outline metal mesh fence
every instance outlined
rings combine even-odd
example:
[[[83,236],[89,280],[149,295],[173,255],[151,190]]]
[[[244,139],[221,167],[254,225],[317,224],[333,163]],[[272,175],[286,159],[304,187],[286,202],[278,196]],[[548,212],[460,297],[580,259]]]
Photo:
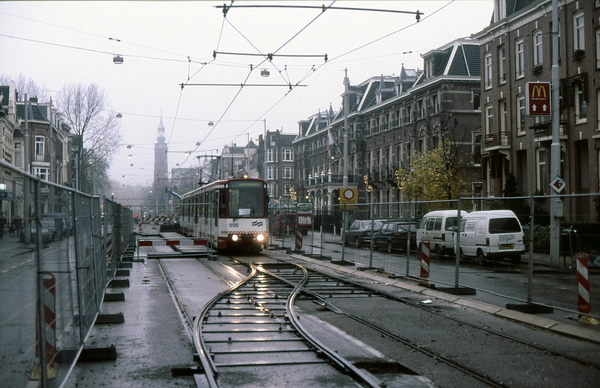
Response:
[[[61,386],[67,378],[99,313],[108,281],[113,277],[121,257],[123,241],[129,241],[132,225],[131,212],[117,204],[64,187],[50,184],[0,161],[5,174],[12,177],[1,202],[0,233],[0,290],[3,296],[0,300],[0,335],[2,342],[0,353],[0,385],[14,387],[34,386],[48,387]],[[109,232],[120,243],[107,245]],[[109,204],[110,212],[103,212],[101,203]],[[115,235],[115,228],[105,228],[106,224],[119,226]]]
[[[314,210],[313,226],[306,229],[300,241],[302,252],[313,256],[367,268],[373,268],[452,292],[461,293],[473,290],[490,296],[491,300],[504,301],[554,308],[578,314],[578,293],[581,289],[578,283],[575,256],[586,255],[591,278],[600,270],[600,223],[593,221],[600,210],[600,193],[580,195],[511,197],[507,198],[463,198],[459,200],[330,206]],[[273,233],[273,243],[287,249],[298,250],[298,236],[291,208],[286,227],[291,233]],[[390,244],[386,244],[387,235],[380,226],[398,223],[411,232],[400,239],[400,243],[389,237]],[[550,206],[557,206],[557,222],[551,223]],[[596,292],[591,292],[591,306],[597,306],[600,301]],[[518,219],[517,230],[502,230],[513,222],[512,218]],[[597,307],[588,315],[599,317]],[[427,263],[422,258],[422,250],[427,251]],[[272,222],[279,216],[272,214]],[[512,220],[506,221],[507,213]]]

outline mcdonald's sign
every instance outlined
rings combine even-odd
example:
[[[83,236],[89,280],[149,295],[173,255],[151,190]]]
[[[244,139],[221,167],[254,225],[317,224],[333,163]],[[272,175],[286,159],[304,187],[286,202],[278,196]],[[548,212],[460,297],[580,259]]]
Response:
[[[547,116],[551,115],[551,88],[549,82],[528,82],[526,90],[527,112],[528,116]]]

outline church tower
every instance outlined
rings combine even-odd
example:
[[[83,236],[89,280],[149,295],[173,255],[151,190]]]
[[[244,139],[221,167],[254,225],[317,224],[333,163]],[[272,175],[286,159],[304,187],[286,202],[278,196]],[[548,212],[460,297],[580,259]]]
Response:
[[[167,212],[168,204],[168,196],[165,190],[168,185],[168,155],[167,153],[168,149],[165,137],[165,128],[162,121],[162,116],[158,128],[157,141],[155,145],[154,176],[153,190],[158,214],[163,214]]]

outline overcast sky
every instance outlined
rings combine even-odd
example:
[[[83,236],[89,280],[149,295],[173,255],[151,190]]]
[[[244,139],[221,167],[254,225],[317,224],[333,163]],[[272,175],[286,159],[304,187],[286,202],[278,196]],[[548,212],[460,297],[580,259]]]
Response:
[[[372,76],[398,74],[403,63],[407,68],[423,68],[421,54],[461,37],[468,37],[490,25],[493,0],[417,1],[324,1],[319,2],[268,1],[237,1],[234,5],[321,5],[422,12],[421,21],[417,24],[414,14],[363,11],[278,8],[231,8],[224,17],[222,9],[223,1],[90,2],[86,1],[0,2],[0,74],[16,77],[21,74],[36,81],[52,97],[66,84],[98,84],[106,93],[110,107],[122,114],[121,127],[123,142],[113,160],[110,176],[124,185],[152,183],[154,152],[158,126],[162,115],[168,146],[169,168],[197,166],[196,156],[219,151],[227,144],[245,145],[249,138],[256,140],[265,130],[280,130],[289,134],[297,134],[297,122],[332,106],[336,111],[340,108],[345,68],[352,84],[358,84]],[[113,56],[119,54],[125,59],[122,65],[113,65]],[[269,78],[261,77],[262,68],[270,72]],[[273,53],[272,62],[260,56]]]

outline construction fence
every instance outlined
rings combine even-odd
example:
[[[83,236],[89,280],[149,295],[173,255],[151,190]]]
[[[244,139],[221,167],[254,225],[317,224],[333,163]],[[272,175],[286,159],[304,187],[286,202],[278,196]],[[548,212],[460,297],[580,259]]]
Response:
[[[593,194],[515,197],[507,198],[465,198],[447,201],[420,201],[338,206],[327,206],[313,210],[313,223],[306,233],[296,233],[301,229],[293,225],[293,209],[287,209],[284,216],[271,215],[272,220],[286,219],[285,227],[278,230],[271,238],[272,245],[296,251],[299,239],[302,253],[328,260],[377,269],[389,274],[409,278],[455,294],[483,293],[505,300],[518,309],[545,311],[553,309],[600,318],[600,300],[598,290],[600,278],[600,193]],[[478,255],[477,251],[470,257],[464,254],[465,231],[460,229],[458,220],[448,224],[422,222],[428,212],[450,210],[464,214],[476,211],[509,210],[515,214],[520,223],[523,248],[519,255],[501,255],[495,258]],[[388,235],[378,230],[382,222],[400,221],[410,233],[405,234],[400,243],[394,242],[390,253],[386,241]],[[420,238],[428,244],[418,244],[417,237],[419,228],[439,229],[439,234]],[[359,219],[375,226],[375,230],[353,231]],[[558,206],[554,226],[551,220],[550,206]],[[505,242],[500,249],[512,247],[513,242]],[[492,244],[484,239],[481,244]],[[440,249],[445,245],[451,249]]]
[[[84,344],[100,312],[107,286],[120,266],[122,254],[132,237],[132,214],[130,210],[106,198],[88,195],[70,188],[49,183],[0,161],[5,184],[0,191],[0,293],[0,335],[2,342],[0,353],[0,385],[10,387],[36,386],[41,387],[59,387],[65,382],[77,359],[84,349]]]

